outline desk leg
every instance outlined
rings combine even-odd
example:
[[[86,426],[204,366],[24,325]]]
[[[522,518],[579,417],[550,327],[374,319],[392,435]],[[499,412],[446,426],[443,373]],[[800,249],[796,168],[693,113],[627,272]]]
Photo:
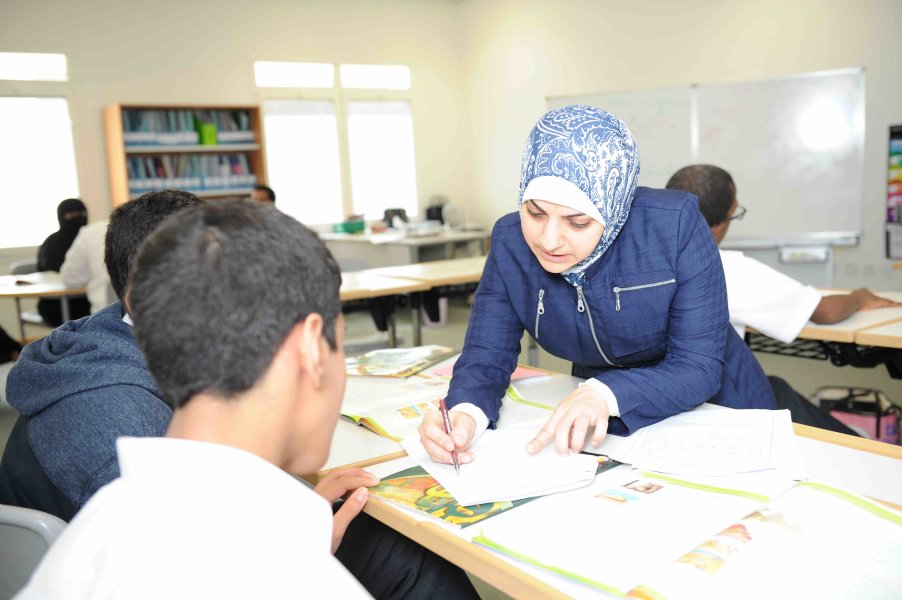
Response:
[[[396,324],[395,313],[393,309],[387,316],[388,333],[389,337],[388,340],[388,348],[397,348],[397,339]]]
[[[61,314],[62,322],[65,323],[71,320],[71,315],[69,301],[69,296],[61,296]]]
[[[421,293],[414,293],[410,295],[411,301],[411,321],[413,332],[413,347],[422,346],[421,333]]]
[[[530,366],[537,367],[539,366],[538,349],[537,343],[535,339],[531,336],[529,336],[528,349],[528,363]]]
[[[20,302],[20,298],[15,296],[16,316],[19,322],[20,338],[20,343],[25,344],[25,337],[24,322],[22,318],[22,314]]]

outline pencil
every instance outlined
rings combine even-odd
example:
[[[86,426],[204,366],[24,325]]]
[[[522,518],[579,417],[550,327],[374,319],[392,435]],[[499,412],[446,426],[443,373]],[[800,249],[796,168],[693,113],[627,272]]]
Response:
[[[440,399],[440,409],[442,417],[444,432],[450,436],[452,432],[451,427],[449,413],[444,399]],[[454,467],[456,472],[459,474],[459,463],[456,449],[452,449],[451,454]]]

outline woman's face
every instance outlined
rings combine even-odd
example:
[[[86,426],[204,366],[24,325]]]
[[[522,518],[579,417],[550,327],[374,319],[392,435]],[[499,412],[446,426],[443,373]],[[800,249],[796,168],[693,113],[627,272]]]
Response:
[[[523,202],[521,210],[521,227],[525,240],[543,268],[550,273],[561,273],[574,266],[589,255],[596,248],[605,227],[597,221],[571,208],[543,200],[528,200]]]

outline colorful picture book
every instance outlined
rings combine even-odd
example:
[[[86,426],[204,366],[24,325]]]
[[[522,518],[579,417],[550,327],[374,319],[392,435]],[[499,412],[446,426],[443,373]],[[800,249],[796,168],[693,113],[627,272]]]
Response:
[[[567,493],[544,497],[502,518],[483,524],[472,542],[510,558],[554,574],[575,584],[613,596],[650,600],[736,598],[897,598],[902,582],[902,513],[866,498],[823,483],[754,478],[721,478],[687,480],[623,468],[599,475],[591,486]]]
[[[525,498],[521,500],[493,502],[467,506],[462,506],[452,497],[450,493],[420,466],[415,466],[382,478],[380,484],[370,489],[370,493],[405,508],[425,513],[446,523],[465,528],[537,499],[538,497]],[[598,466],[596,474],[621,464],[606,457],[597,457]]]
[[[359,375],[404,378],[420,372],[456,354],[456,350],[438,345],[427,345],[410,348],[397,348],[373,350],[362,355],[346,358],[346,370],[349,375]]]

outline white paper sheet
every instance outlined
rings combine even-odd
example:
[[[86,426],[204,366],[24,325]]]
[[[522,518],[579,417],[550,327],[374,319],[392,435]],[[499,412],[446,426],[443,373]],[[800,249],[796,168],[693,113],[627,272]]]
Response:
[[[581,454],[558,455],[551,444],[536,455],[529,455],[524,448],[535,435],[538,429],[500,429],[486,431],[471,448],[475,456],[474,462],[460,466],[460,474],[456,473],[453,466],[434,462],[428,455],[417,437],[402,440],[402,445],[411,457],[441,484],[461,505],[468,506],[489,502],[520,499],[573,489],[589,484],[593,480],[597,467],[597,459],[593,456]]]
[[[593,448],[586,446],[586,450],[605,454],[615,459],[641,469],[684,475],[726,475],[757,472],[777,473],[797,478],[805,477],[805,468],[792,428],[789,411],[748,409],[738,410],[728,409],[716,410],[698,409],[679,414],[644,428],[629,437],[607,436],[599,447]]]

